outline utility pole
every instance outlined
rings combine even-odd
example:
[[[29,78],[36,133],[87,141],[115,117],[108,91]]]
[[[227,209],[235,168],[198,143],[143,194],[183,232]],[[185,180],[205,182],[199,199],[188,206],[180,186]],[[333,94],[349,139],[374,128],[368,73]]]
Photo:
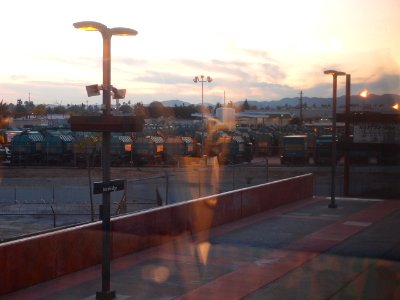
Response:
[[[299,116],[300,120],[300,124],[303,125],[303,113],[302,108],[303,106],[302,101],[303,93],[304,92],[300,91],[299,107],[300,112]]]

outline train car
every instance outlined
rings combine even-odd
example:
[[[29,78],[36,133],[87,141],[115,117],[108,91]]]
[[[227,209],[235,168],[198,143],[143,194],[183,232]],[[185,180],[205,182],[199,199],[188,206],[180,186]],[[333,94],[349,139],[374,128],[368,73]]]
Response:
[[[331,164],[332,162],[332,135],[323,135],[316,137],[315,143],[314,162],[316,164],[320,165],[324,165]],[[343,144],[337,141],[336,154],[336,161],[339,161],[343,153],[343,147],[340,145]]]
[[[168,164],[177,164],[180,157],[194,156],[195,152],[194,140],[190,137],[180,136],[174,136],[172,137],[166,137],[164,144],[164,161]]]
[[[131,137],[126,135],[118,135],[116,136],[112,136],[111,142],[110,155],[110,161],[111,165],[117,166],[121,166],[128,165],[131,161],[132,163],[133,156],[132,158],[133,152],[133,141]]]
[[[52,131],[45,131],[44,136],[43,146],[44,146],[42,159],[43,159],[45,164],[68,165],[72,163],[73,155],[73,143],[74,137],[70,134],[65,134],[64,132]]]
[[[221,135],[216,142],[216,146],[218,150],[217,156],[219,164],[223,165],[230,164],[234,164],[244,162],[244,161],[249,162],[253,159],[253,150],[252,143],[246,141],[240,136]]]
[[[19,134],[15,135],[12,139],[11,144],[11,165],[27,165],[42,164],[43,160],[44,136],[40,132],[34,131],[24,131]]]
[[[282,145],[281,164],[296,163],[308,163],[309,158],[308,145],[308,139],[307,135],[288,135],[282,137]]]
[[[134,165],[156,164],[160,164],[163,162],[164,150],[164,138],[157,136],[136,136],[133,141],[133,149],[132,156]]]
[[[269,156],[273,155],[273,136],[272,134],[267,132],[257,131],[256,133],[255,131],[253,135],[254,139],[254,146],[256,155],[263,156]]]

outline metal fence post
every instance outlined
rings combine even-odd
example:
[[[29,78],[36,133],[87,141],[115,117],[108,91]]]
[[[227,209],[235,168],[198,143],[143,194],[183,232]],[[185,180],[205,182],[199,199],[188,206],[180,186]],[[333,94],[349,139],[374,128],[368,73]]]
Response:
[[[198,190],[199,198],[201,198],[201,170],[199,167],[198,178]]]
[[[234,191],[235,189],[235,170],[236,166],[233,166],[232,169],[232,187]]]
[[[169,172],[167,171],[165,171],[166,185],[166,189],[165,204],[168,205],[169,203],[168,197],[169,191]]]

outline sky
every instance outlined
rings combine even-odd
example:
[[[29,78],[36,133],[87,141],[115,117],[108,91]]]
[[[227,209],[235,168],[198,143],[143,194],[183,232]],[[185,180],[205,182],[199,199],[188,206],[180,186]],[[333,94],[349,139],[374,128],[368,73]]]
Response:
[[[366,87],[373,94],[400,94],[400,0],[246,0],[203,0],[199,1],[171,0],[107,0],[58,0],[15,0],[2,2],[0,23],[2,38],[0,52],[0,99],[7,103],[16,103],[17,99],[30,100],[37,104],[95,104],[103,102],[101,96],[87,97],[85,86],[102,83],[102,40],[100,32],[86,32],[75,29],[72,24],[81,21],[97,21],[109,27],[128,27],[138,31],[138,35],[133,37],[113,36],[111,43],[111,82],[114,87],[127,90],[125,102],[149,104],[154,101],[178,99],[195,104],[201,103],[201,84],[193,81],[194,76],[209,76],[214,80],[203,84],[204,102],[214,104],[228,102],[248,100],[277,100],[287,97],[298,97],[301,90],[305,97],[332,97],[332,77],[323,74],[323,70],[334,69],[351,74],[353,95]],[[345,81],[342,76],[338,81],[338,95],[344,94]]]

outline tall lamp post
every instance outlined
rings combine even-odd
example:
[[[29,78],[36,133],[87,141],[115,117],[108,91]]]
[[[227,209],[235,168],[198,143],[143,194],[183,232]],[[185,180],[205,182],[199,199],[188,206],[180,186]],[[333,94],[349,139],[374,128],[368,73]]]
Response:
[[[108,117],[111,113],[111,38],[113,35],[118,36],[133,36],[137,35],[137,31],[129,28],[118,27],[114,28],[110,28],[100,23],[92,21],[83,21],[72,24],[74,27],[81,30],[90,31],[98,31],[101,33],[103,40],[103,84],[102,88],[103,92],[103,115]],[[110,193],[106,192],[102,194],[102,199],[101,214],[103,234],[102,253],[102,291],[96,293],[96,299],[114,299],[116,296],[114,291],[110,291],[110,258],[111,254],[110,235]],[[108,131],[103,131],[102,136],[102,177],[104,183],[110,181],[110,155],[111,133]]]
[[[193,81],[196,83],[199,82],[201,82],[201,89],[202,93],[201,97],[202,109],[202,126],[204,127],[204,107],[204,83],[206,82],[210,83],[212,82],[212,78],[209,76],[208,76],[205,78],[202,74],[199,78],[199,76],[194,77]],[[203,129],[202,134],[201,153],[202,157],[204,154],[204,128]]]
[[[346,75],[346,73],[334,70],[326,70],[323,74],[332,75],[333,79],[333,86],[332,109],[332,146],[331,169],[331,199],[330,203],[328,207],[331,208],[336,208],[337,206],[335,199],[335,177],[337,160],[336,147],[336,113],[337,91],[337,77]]]

